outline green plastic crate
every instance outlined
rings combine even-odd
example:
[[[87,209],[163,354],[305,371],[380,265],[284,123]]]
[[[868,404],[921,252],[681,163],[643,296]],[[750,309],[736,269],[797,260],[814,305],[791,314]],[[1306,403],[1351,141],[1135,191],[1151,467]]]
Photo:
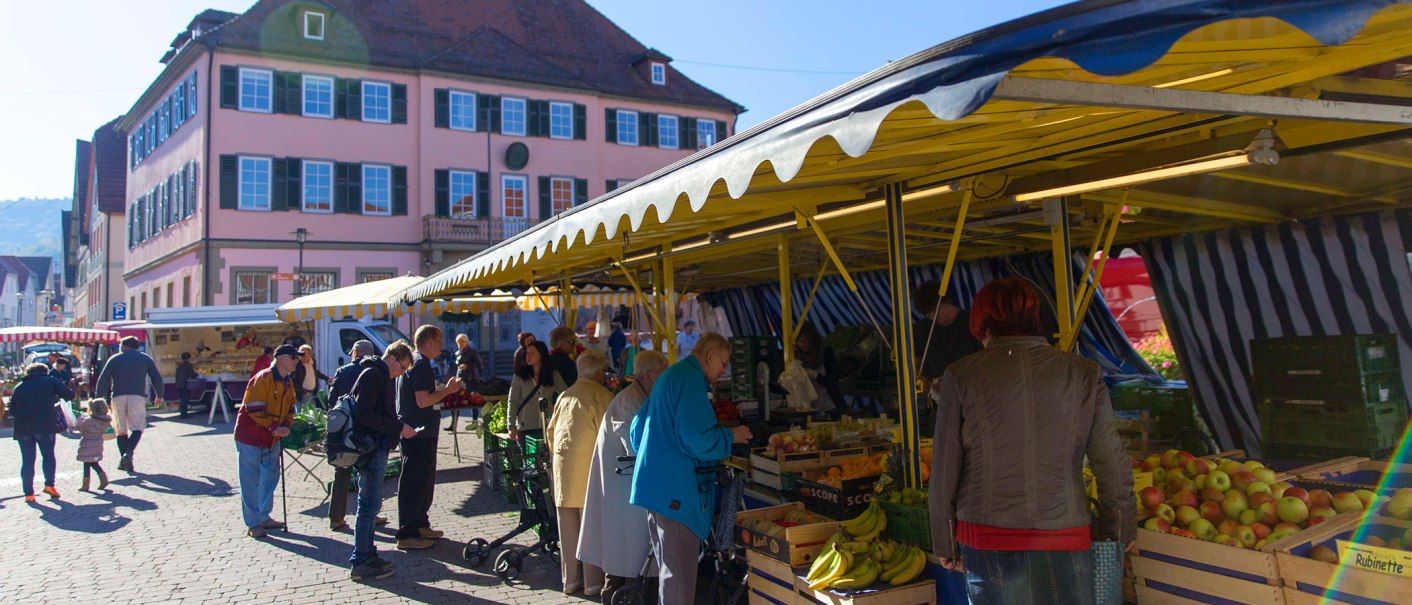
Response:
[[[403,467],[403,462],[401,458],[387,460],[387,465],[385,469],[384,476],[385,479],[395,477],[401,474]]]
[[[1368,405],[1393,401],[1406,401],[1401,374],[1397,372],[1383,372],[1372,374],[1343,377],[1317,376],[1256,376],[1254,389],[1256,401],[1267,403],[1280,408],[1321,408],[1346,413],[1359,412]]]
[[[288,450],[299,450],[311,443],[322,437],[322,430],[317,427],[307,426],[306,427],[290,428],[291,433],[281,439],[281,447]]]
[[[896,540],[916,545],[926,552],[931,552],[932,542],[929,513],[927,509],[889,502],[885,499],[880,499],[881,506],[887,515],[887,523],[886,532]]]
[[[1194,403],[1189,389],[1182,383],[1163,385],[1153,385],[1143,383],[1132,385],[1116,385],[1110,389],[1110,397],[1115,412],[1127,412],[1146,411],[1153,420],[1149,429],[1150,435],[1157,439],[1170,439],[1183,429],[1198,427]]]
[[[1370,405],[1360,413],[1330,413],[1325,410],[1283,410],[1274,408],[1268,404],[1262,404],[1260,411],[1262,434],[1261,440],[1265,457],[1301,460],[1321,460],[1345,456],[1365,456],[1371,458],[1384,458],[1396,448],[1408,419],[1406,402],[1395,401]]]
[[[1324,377],[1333,376],[1358,376],[1400,371],[1400,364],[1397,349],[1397,336],[1390,334],[1339,336],[1299,336],[1252,340],[1250,345],[1254,375],[1260,380],[1286,376]]]

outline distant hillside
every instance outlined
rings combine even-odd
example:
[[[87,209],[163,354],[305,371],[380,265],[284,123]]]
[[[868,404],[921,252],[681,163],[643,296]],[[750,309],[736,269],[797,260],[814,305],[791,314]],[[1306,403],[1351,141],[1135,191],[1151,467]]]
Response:
[[[61,224],[61,211],[69,209],[72,204],[71,199],[41,199],[24,198],[16,200],[0,200],[0,254],[14,255],[62,257]]]

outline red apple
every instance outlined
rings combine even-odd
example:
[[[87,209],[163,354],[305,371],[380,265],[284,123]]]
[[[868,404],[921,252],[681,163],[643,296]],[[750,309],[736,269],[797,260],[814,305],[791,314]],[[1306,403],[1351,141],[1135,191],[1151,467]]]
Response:
[[[1218,528],[1219,533],[1221,534],[1233,536],[1234,535],[1239,524],[1235,519],[1225,519],[1219,523]]]
[[[1185,451],[1181,451],[1174,455],[1173,459],[1176,466],[1180,468],[1186,468],[1196,457],[1190,453]]]
[[[1309,519],[1309,509],[1306,503],[1298,498],[1293,496],[1286,495],[1280,499],[1277,505],[1277,514],[1282,521],[1295,524],[1303,524]]]
[[[1198,509],[1200,516],[1214,523],[1219,523],[1225,519],[1224,513],[1219,503],[1208,501],[1202,503]]]
[[[1152,510],[1153,516],[1164,520],[1170,524],[1175,522],[1176,516],[1175,510],[1169,504],[1164,503],[1158,505]]]
[[[1176,524],[1181,527],[1189,529],[1193,521],[1202,517],[1195,507],[1183,505],[1176,509]]]
[[[1377,497],[1375,493],[1369,490],[1363,489],[1353,491],[1356,497],[1362,502],[1364,510],[1372,509],[1377,499]]]
[[[1161,455],[1161,463],[1162,467],[1169,469],[1185,464],[1176,462],[1176,456],[1179,452],[1179,450],[1169,449]]]
[[[1308,525],[1311,527],[1334,518],[1337,514],[1335,510],[1326,506],[1320,506],[1309,511]]]
[[[1164,495],[1162,490],[1154,486],[1148,486],[1139,491],[1139,498],[1144,509],[1151,510],[1164,501]]]
[[[1200,503],[1194,492],[1184,489],[1172,495],[1167,502],[1175,508],[1183,506],[1189,507],[1195,509]]]
[[[1211,469],[1210,463],[1205,459],[1194,458],[1186,463],[1184,467],[1188,476],[1193,477],[1209,473]]]
[[[1278,514],[1277,501],[1264,501],[1256,509],[1259,513],[1259,522],[1263,524],[1272,526],[1280,521]]]
[[[1231,474],[1232,486],[1243,491],[1248,485],[1257,481],[1253,474],[1247,471],[1241,471],[1232,475]]]
[[[1167,475],[1167,482],[1169,485],[1185,479],[1189,479],[1184,470],[1180,468],[1173,468],[1168,470]]]
[[[1240,525],[1233,537],[1237,538],[1245,548],[1253,548],[1258,539],[1250,525]]]
[[[1231,488],[1231,478],[1226,472],[1218,470],[1213,470],[1207,474],[1207,487],[1216,489],[1223,492]]]
[[[1300,532],[1301,528],[1296,524],[1287,522],[1281,522],[1274,526],[1267,541],[1273,542],[1294,534]]]
[[[1310,496],[1309,492],[1300,487],[1290,487],[1283,493],[1282,498],[1287,497],[1292,497],[1301,500],[1305,505],[1307,507],[1311,505]]]
[[[1151,454],[1144,459],[1143,463],[1151,469],[1162,468],[1162,460],[1160,455],[1156,454]]]
[[[1198,539],[1198,536],[1192,532],[1188,530],[1174,527],[1169,533],[1182,537],[1193,539]]]
[[[1273,530],[1267,525],[1260,522],[1249,525],[1255,534],[1257,539],[1262,540],[1267,539]]]
[[[1157,517],[1153,517],[1148,519],[1144,524],[1143,527],[1148,530],[1166,533],[1172,528],[1171,524],[1165,520]]]
[[[1222,503],[1222,508],[1227,518],[1238,519],[1241,513],[1248,508],[1248,498],[1244,492],[1235,488],[1226,491],[1225,498]]]
[[[1278,498],[1274,496],[1271,492],[1259,491],[1249,495],[1249,506],[1252,508],[1256,508],[1261,504],[1267,502],[1276,502]]]
[[[1332,508],[1332,494],[1326,490],[1322,489],[1314,489],[1309,492],[1309,499],[1308,504],[1311,509],[1322,507],[1327,507]]]
[[[1364,510],[1363,502],[1352,492],[1341,492],[1334,495],[1332,501],[1332,506],[1338,513],[1355,512],[1360,512]]]
[[[1224,490],[1220,490],[1208,485],[1208,486],[1200,492],[1200,499],[1204,502],[1213,502],[1219,504],[1224,500]]]

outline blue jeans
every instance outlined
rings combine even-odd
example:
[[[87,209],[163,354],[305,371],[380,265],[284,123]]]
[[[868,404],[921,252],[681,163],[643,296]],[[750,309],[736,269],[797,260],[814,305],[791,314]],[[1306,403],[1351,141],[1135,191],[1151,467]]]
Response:
[[[358,486],[357,503],[354,532],[354,549],[350,559],[350,564],[355,567],[376,556],[377,551],[374,542],[375,517],[380,511],[382,503],[382,489],[388,458],[388,449],[378,448],[356,464]]]
[[[46,487],[55,486],[56,461],[54,452],[55,442],[55,434],[38,434],[17,437],[22,456],[21,473],[22,485],[26,496],[34,495],[33,478],[35,467],[36,455],[42,457],[42,469]]]
[[[979,550],[961,545],[961,559],[966,568],[967,591],[971,605],[1006,605],[1035,604],[1092,605],[1094,601],[1092,558],[1090,551],[995,551]]]
[[[278,443],[272,448],[261,448],[236,441],[238,456],[238,471],[241,496],[243,521],[247,527],[255,527],[269,519],[272,511],[274,494],[280,475],[280,447]]]

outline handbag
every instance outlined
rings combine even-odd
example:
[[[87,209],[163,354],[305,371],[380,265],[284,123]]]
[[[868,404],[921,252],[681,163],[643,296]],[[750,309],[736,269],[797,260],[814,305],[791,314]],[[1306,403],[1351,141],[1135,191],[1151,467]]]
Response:
[[[1092,562],[1095,605],[1121,605],[1125,602],[1123,590],[1125,544],[1121,541],[1105,540],[1093,540],[1090,547]],[[1099,509],[1098,502],[1091,498],[1095,519]]]

